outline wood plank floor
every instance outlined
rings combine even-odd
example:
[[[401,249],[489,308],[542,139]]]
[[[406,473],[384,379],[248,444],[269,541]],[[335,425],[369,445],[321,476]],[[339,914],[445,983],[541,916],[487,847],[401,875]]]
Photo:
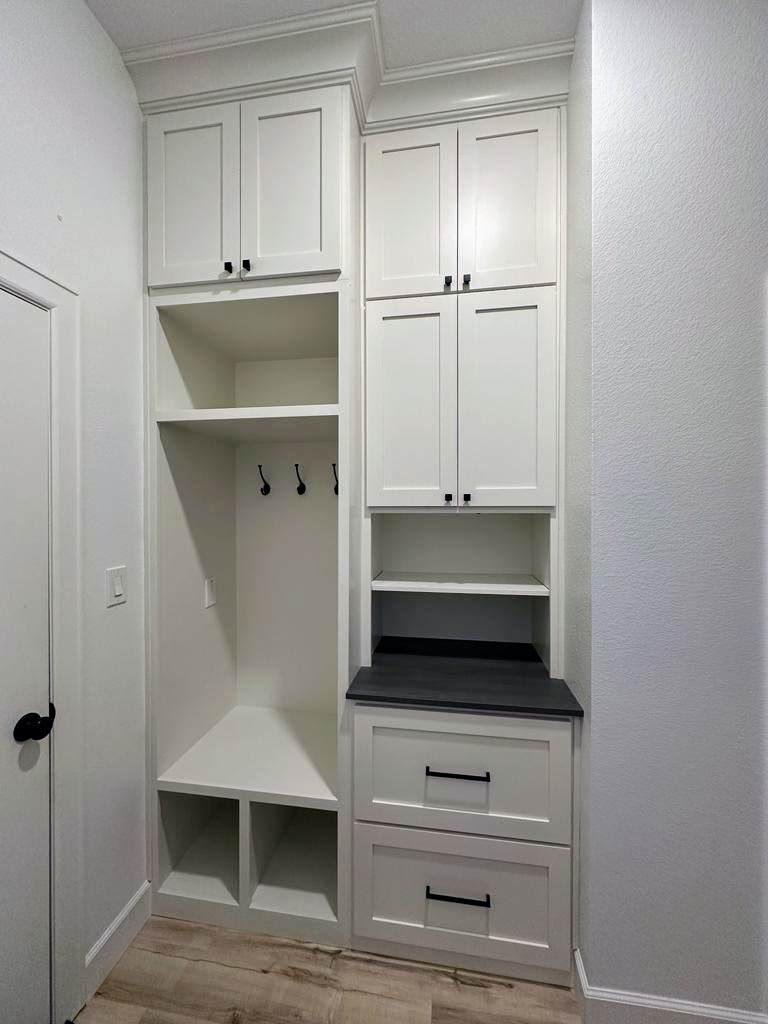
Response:
[[[496,978],[471,972],[431,966],[161,918],[151,919],[85,1009],[78,1015],[76,1024],[581,1024],[574,995],[566,989]]]

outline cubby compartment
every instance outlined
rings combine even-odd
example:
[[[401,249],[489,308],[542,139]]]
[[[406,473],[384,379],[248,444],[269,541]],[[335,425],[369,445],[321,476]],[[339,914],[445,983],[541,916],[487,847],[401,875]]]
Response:
[[[232,409],[338,404],[338,299],[335,291],[220,302],[193,302],[163,306],[158,313],[155,349],[158,411]]]
[[[338,595],[337,510],[333,471],[337,448],[335,442],[305,441],[288,444],[230,443],[167,425],[160,428],[157,449],[157,615],[155,713],[159,784],[178,791],[263,798],[308,807],[335,807]],[[306,489],[299,495],[296,466]]]
[[[239,904],[239,870],[238,849],[239,841],[238,804],[236,800],[160,791],[158,795],[158,850],[159,892],[164,895],[194,899],[234,906]]]
[[[250,810],[250,909],[265,913],[280,914],[335,923],[337,918],[337,816],[334,812],[251,802]]]
[[[384,592],[545,597],[549,595],[549,551],[550,517],[545,514],[468,514],[449,511],[444,513],[381,513],[372,515],[372,590]]]

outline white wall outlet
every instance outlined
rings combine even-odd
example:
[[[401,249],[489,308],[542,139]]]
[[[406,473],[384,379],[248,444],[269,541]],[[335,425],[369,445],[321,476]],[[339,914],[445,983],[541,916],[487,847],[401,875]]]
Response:
[[[106,582],[106,605],[108,608],[127,602],[127,569],[125,565],[107,568],[105,572]]]
[[[216,579],[212,577],[210,578],[206,578],[204,582],[204,608],[209,608],[216,605]]]

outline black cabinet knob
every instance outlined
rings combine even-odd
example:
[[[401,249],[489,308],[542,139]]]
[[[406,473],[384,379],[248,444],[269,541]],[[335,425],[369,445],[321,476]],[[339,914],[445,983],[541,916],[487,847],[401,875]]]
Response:
[[[232,261],[224,261],[224,268],[225,272],[229,274],[233,273],[233,265]]]
[[[471,274],[464,274],[463,277],[463,284],[464,288],[469,287],[471,279]]]
[[[17,721],[13,731],[13,739],[20,744],[31,740],[39,741],[46,738],[52,730],[56,714],[55,705],[49,703],[49,716],[41,716],[35,712],[31,712],[24,715]]]
[[[445,502],[449,503],[452,502],[453,498],[452,493],[445,493],[444,498]]]
[[[463,496],[463,501],[467,503],[471,501],[471,493],[464,493]]]
[[[452,275],[445,275],[444,282],[444,284],[445,288],[450,288],[452,283]]]
[[[242,259],[242,265],[243,269],[247,272],[251,272],[251,263],[250,259]]]

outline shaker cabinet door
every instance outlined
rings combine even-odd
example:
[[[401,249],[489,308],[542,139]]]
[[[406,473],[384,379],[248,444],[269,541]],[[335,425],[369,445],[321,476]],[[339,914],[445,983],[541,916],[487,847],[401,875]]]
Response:
[[[556,494],[556,300],[554,286],[459,296],[458,386],[459,390],[459,490],[462,503],[473,506],[553,506]]]
[[[370,506],[450,506],[456,504],[456,393],[457,341],[456,330],[457,304],[456,296],[436,296],[367,303],[367,499]]]
[[[456,157],[457,151],[457,133],[455,124],[397,132],[368,138],[366,142],[366,294],[368,298],[434,293],[456,289],[457,203]]]
[[[225,104],[218,106],[180,111],[150,116],[148,120],[148,282],[150,286],[226,281],[236,277],[239,269],[239,104]],[[226,261],[232,264],[231,272],[225,268]]]
[[[242,236],[243,278],[339,271],[341,264],[341,131],[342,113],[340,88],[329,88],[249,100],[242,104]]]
[[[542,110],[468,122],[459,126],[459,251],[458,270],[463,280],[469,274],[468,287],[472,289],[502,288],[555,282],[557,278],[558,142],[558,114],[556,110]]]

